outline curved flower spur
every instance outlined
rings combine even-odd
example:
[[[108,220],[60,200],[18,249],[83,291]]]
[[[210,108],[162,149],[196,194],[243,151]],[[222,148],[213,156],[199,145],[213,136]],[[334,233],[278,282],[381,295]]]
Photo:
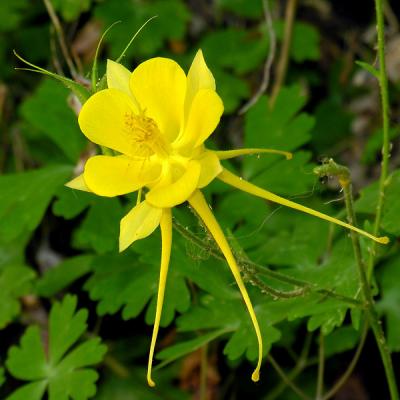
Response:
[[[307,213],[357,232],[380,243],[388,243],[388,237],[377,238],[366,232],[339,220],[281,197],[241,179],[221,166],[220,160],[247,154],[264,153],[279,153],[291,159],[291,153],[268,149],[243,149],[227,151],[213,151],[206,148],[204,142],[216,128],[223,112],[223,103],[216,92],[214,79],[204,60],[202,51],[198,50],[187,76],[177,63],[168,58],[152,58],[139,65],[132,73],[120,64],[109,60],[107,66],[107,88],[92,95],[83,106],[79,116],[79,124],[82,131],[91,142],[115,151],[116,156],[100,155],[89,158],[82,174],[66,184],[72,188],[92,192],[101,196],[112,197],[138,191],[137,205],[120,221],[119,250],[123,251],[138,239],[146,238],[160,225],[162,241],[161,262],[156,312],[148,362],[147,380],[150,387],[155,385],[152,379],[152,362],[161,316],[172,242],[172,208],[187,201],[197,213],[215,240],[226,259],[241,293],[254,327],[258,342],[258,363],[252,375],[252,381],[258,381],[263,351],[262,338],[256,316],[237,264],[223,232],[200,190],[216,178],[236,188],[267,200]]]

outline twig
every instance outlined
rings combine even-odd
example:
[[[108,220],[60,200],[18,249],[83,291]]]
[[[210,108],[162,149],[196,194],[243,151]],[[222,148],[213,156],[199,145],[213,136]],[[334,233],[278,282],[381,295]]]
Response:
[[[50,0],[43,0],[44,3],[57,35],[60,47],[71,74],[74,79],[77,75],[76,69],[69,53],[64,34],[61,24]]]
[[[264,15],[268,34],[269,42],[269,52],[264,67],[262,82],[257,91],[243,107],[239,111],[240,116],[246,112],[258,101],[262,94],[266,92],[270,81],[271,69],[275,57],[276,49],[276,36],[274,31],[269,3],[269,0],[263,0]]]
[[[61,65],[57,56],[57,52],[55,40],[55,30],[54,26],[51,26],[50,39],[50,45],[51,57],[55,70],[56,71],[58,75],[64,75]]]
[[[273,87],[271,93],[270,101],[270,105],[272,108],[276,100],[278,94],[281,88],[285,81],[289,58],[289,55],[292,41],[293,29],[294,22],[297,6],[297,0],[288,0],[285,13],[285,24],[284,35],[280,55],[278,62],[276,71],[276,75]]]

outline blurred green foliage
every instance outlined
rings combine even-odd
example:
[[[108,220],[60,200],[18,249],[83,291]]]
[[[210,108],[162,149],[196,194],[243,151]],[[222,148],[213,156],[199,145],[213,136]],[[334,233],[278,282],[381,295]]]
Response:
[[[23,66],[11,53],[13,48],[35,64],[71,75],[44,5],[40,1],[4,0],[0,2],[0,92],[0,122],[2,149],[0,156],[0,324],[2,343],[0,350],[0,398],[40,400],[48,390],[48,399],[186,399],[198,391],[199,350],[208,346],[212,385],[221,380],[221,394],[236,390],[230,383],[249,374],[257,353],[257,345],[248,315],[227,266],[219,258],[215,245],[191,212],[181,206],[174,214],[179,229],[174,231],[173,251],[163,313],[159,358],[163,367],[156,372],[159,386],[150,390],[145,384],[145,358],[149,341],[149,326],[154,320],[159,268],[160,239],[157,234],[135,244],[123,254],[118,253],[119,221],[136,199],[131,197],[108,199],[62,187],[96,150],[79,131],[76,115],[80,104],[60,83],[13,68]],[[377,173],[380,144],[379,116],[374,116],[362,142],[353,143],[352,125],[359,116],[345,105],[358,96],[361,89],[353,87],[350,77],[343,83],[344,69],[350,75],[361,69],[354,64],[346,65],[343,53],[334,61],[321,44],[338,38],[325,38],[314,18],[307,18],[307,5],[295,23],[286,85],[282,88],[273,107],[265,94],[243,117],[237,111],[258,88],[270,47],[261,1],[219,0],[213,2],[173,0],[51,0],[78,68],[74,78],[87,84],[96,46],[102,32],[115,21],[122,21],[106,35],[100,58],[100,71],[104,71],[106,58],[116,59],[138,28],[151,17],[157,15],[138,36],[121,61],[130,69],[151,56],[166,56],[176,59],[187,69],[195,52],[201,47],[213,73],[225,107],[225,117],[208,145],[221,148],[264,147],[294,152],[291,162],[272,155],[244,157],[228,166],[256,184],[332,215],[344,215],[342,202],[326,203],[339,197],[337,186],[321,186],[312,171],[322,154],[363,168],[362,177],[354,183],[362,191],[356,206],[361,225],[372,221],[378,194]],[[356,347],[360,336],[359,324],[354,321],[359,288],[352,248],[346,232],[332,228],[326,223],[213,183],[206,191],[241,263],[251,260],[262,270],[256,283],[244,268],[244,276],[261,325],[266,355],[277,348],[291,354],[301,350],[307,332],[320,330],[325,337],[325,357],[331,360]],[[400,352],[400,302],[398,257],[400,172],[395,170],[388,184],[381,229],[392,237],[392,245],[380,250],[378,308],[386,323],[390,350]],[[256,399],[267,398],[266,393],[280,386],[280,379],[266,366],[260,385],[254,388],[249,380],[242,385]],[[272,3],[274,24],[279,49],[285,24],[279,2]],[[304,373],[298,378],[306,392],[313,388],[316,374]],[[276,398],[291,399],[290,389],[284,388]],[[363,257],[367,257],[369,243],[363,240]],[[317,354],[318,339],[312,338],[313,354]],[[399,129],[391,130],[392,140],[398,139]],[[283,357],[285,370],[294,364]],[[274,296],[262,289],[266,285],[273,289]],[[366,54],[373,60],[373,49]]]

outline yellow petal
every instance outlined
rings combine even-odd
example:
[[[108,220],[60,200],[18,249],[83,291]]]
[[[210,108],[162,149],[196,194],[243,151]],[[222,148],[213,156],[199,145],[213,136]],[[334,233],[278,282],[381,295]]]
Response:
[[[117,89],[131,96],[130,86],[129,85],[131,72],[127,68],[121,64],[109,59],[107,61],[107,68],[106,72],[108,89],[109,88]]]
[[[155,318],[148,361],[147,379],[149,386],[154,387],[155,383],[152,379],[152,365],[157,337],[161,318],[166,284],[172,243],[172,217],[170,209],[163,209],[162,215],[160,223],[162,242],[162,249],[160,270],[156,312]]]
[[[89,140],[100,145],[113,149],[121,153],[134,156],[135,147],[130,137],[126,118],[130,115],[139,113],[131,98],[126,94],[116,89],[105,89],[91,96],[83,106],[78,119],[81,130]]]
[[[88,192],[92,192],[91,191],[87,186],[84,180],[83,174],[80,174],[80,175],[68,182],[64,185],[70,188]]]
[[[184,130],[181,136],[174,145],[177,147],[187,147],[185,146],[195,147],[200,145],[208,138],[218,125],[223,111],[223,102],[215,91],[208,89],[201,89],[196,95],[192,103]]]
[[[275,154],[284,155],[288,160],[292,158],[292,153],[289,152],[272,149],[249,148],[242,148],[244,149],[240,149],[221,151],[215,151],[215,153],[220,160],[224,160],[244,155],[260,154],[265,153],[270,153]]]
[[[123,155],[114,157],[108,156],[95,156],[90,158],[86,163],[84,173],[85,183],[90,190],[98,195],[110,197],[116,196],[132,192],[142,187],[148,183],[157,179],[161,171],[160,165],[150,161],[149,159],[139,159],[135,160]]]
[[[252,381],[259,381],[259,375],[262,359],[263,346],[262,342],[262,338],[258,322],[250,299],[245,286],[241,277],[239,268],[233,255],[229,245],[222,230],[209,207],[201,192],[197,190],[188,200],[190,204],[199,216],[213,237],[223,253],[239,288],[247,308],[254,327],[258,342],[258,362],[255,370],[252,375]]]
[[[191,107],[192,102],[198,91],[202,89],[208,89],[215,90],[216,87],[214,78],[211,72],[207,66],[204,59],[203,54],[201,49],[199,49],[194,58],[191,66],[188,73],[187,80],[187,90],[185,100],[185,116],[187,116]]]
[[[222,171],[222,167],[216,154],[212,151],[204,151],[201,156],[197,160],[201,166],[201,170],[199,179],[197,187],[202,188],[206,186]]]
[[[134,207],[126,216],[121,219],[120,224],[119,251],[122,252],[127,248],[135,241],[149,236],[158,226],[161,220],[162,210],[151,206],[145,201],[143,201]]]
[[[225,168],[218,176],[219,179],[224,182],[243,191],[264,199],[270,201],[292,208],[328,221],[352,230],[373,240],[379,243],[386,244],[390,241],[387,237],[376,237],[360,229],[342,221],[312,209],[283,198],[242,179],[228,171]]]
[[[184,172],[178,179],[169,184],[161,185],[150,190],[146,196],[146,200],[153,206],[163,208],[170,208],[182,203],[187,200],[197,187],[199,180],[201,168],[199,162],[193,160],[188,163]]]
[[[130,79],[130,87],[141,108],[147,116],[155,120],[161,132],[165,135],[168,140],[172,141],[179,134],[183,113],[184,98],[186,91],[186,77],[184,72],[178,64],[171,59],[163,58],[153,58],[140,64],[133,72]]]

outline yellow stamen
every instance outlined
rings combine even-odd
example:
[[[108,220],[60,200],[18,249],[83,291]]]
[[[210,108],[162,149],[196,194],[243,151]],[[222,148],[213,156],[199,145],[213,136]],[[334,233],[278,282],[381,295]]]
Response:
[[[243,149],[232,150],[222,151],[215,151],[215,153],[221,161],[222,160],[228,159],[244,155],[258,154],[263,153],[269,153],[283,155],[285,156],[287,160],[291,159],[293,154],[289,152],[272,149],[250,148],[247,148]]]
[[[230,185],[243,191],[264,199],[292,208],[328,221],[352,230],[377,242],[382,244],[386,244],[389,242],[389,238],[385,236],[383,237],[376,237],[367,232],[342,221],[312,209],[283,198],[242,179],[225,169],[217,177],[222,181]]]
[[[159,329],[163,305],[166,282],[170,258],[172,239],[172,218],[171,209],[164,209],[161,219],[160,224],[162,240],[162,246],[161,261],[159,281],[157,300],[156,313],[155,317],[148,361],[147,380],[149,386],[154,387],[155,383],[152,379],[151,375],[152,373],[152,366],[156,341]]]
[[[241,293],[247,308],[254,327],[258,342],[258,352],[259,350],[257,366],[252,375],[252,380],[255,382],[259,380],[260,369],[262,360],[263,345],[262,344],[262,338],[258,322],[250,299],[240,274],[239,268],[237,264],[227,241],[222,230],[210,209],[203,195],[200,191],[196,190],[192,196],[188,200],[190,204],[202,220],[220,248],[225,257]]]
[[[148,157],[153,154],[157,154],[161,157],[165,157],[168,153],[168,147],[155,121],[151,118],[145,116],[144,113],[137,115],[132,112],[126,112],[124,116],[124,120],[126,132],[132,144],[135,148],[135,152],[139,155],[144,157]]]

